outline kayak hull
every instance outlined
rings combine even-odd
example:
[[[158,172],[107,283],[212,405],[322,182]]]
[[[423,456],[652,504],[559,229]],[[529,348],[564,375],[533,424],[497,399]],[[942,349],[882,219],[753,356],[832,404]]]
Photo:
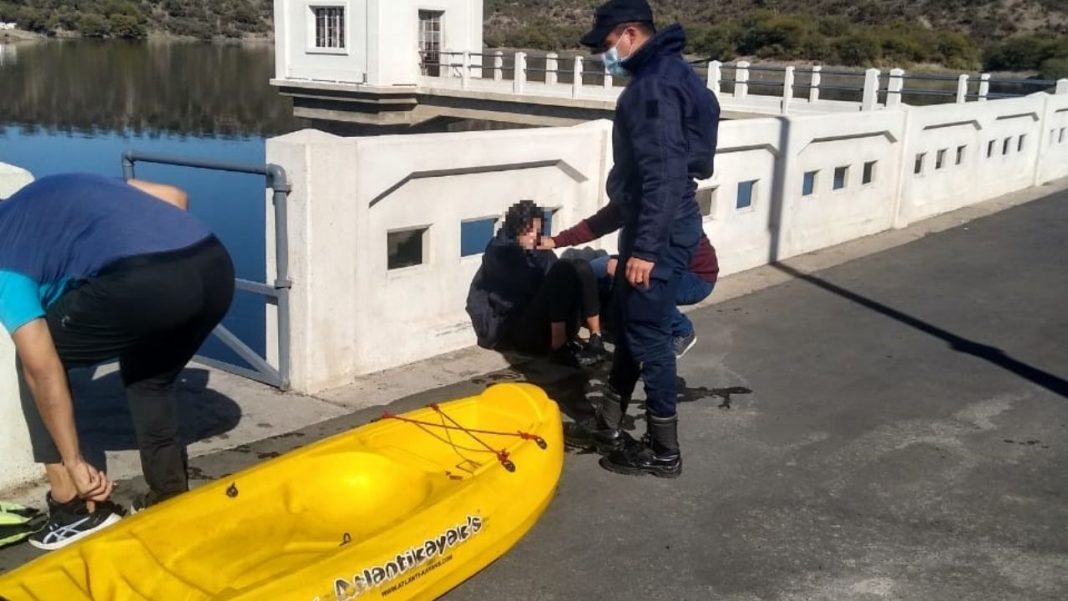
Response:
[[[539,388],[525,384],[500,384],[474,396],[385,418],[253,467],[180,496],[0,577],[0,596],[10,601],[64,600],[75,601],[246,601],[268,599],[311,601],[350,601],[354,599],[433,599],[450,590],[505,553],[535,524],[554,497],[563,463],[562,429],[558,407]]]

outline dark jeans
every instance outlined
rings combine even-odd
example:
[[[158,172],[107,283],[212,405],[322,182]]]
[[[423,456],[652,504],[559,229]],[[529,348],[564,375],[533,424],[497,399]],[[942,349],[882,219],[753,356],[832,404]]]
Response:
[[[685,337],[694,333],[694,327],[691,321],[682,312],[678,310],[678,306],[687,306],[697,304],[711,295],[715,285],[699,277],[691,271],[687,270],[681,276],[675,300],[676,306],[672,323],[672,337]]]
[[[660,252],[651,276],[648,288],[642,285],[633,288],[626,280],[626,262],[629,255],[627,240],[629,232],[625,228],[621,237],[621,252],[613,286],[612,311],[615,323],[621,325],[622,335],[617,337],[609,383],[624,398],[632,395],[639,378],[643,381],[646,395],[646,407],[651,414],[658,417],[675,416],[677,403],[676,360],[673,343],[672,330],[680,281],[689,268],[700,234],[700,225],[678,224],[670,240]]]
[[[577,334],[582,319],[600,314],[600,301],[595,277],[589,263],[580,259],[561,259],[550,268],[541,287],[531,301],[508,327],[508,342],[512,348],[524,352],[542,354],[551,350],[551,324],[561,322],[566,324],[567,336],[569,340]]]
[[[153,495],[164,497],[188,490],[185,449],[179,440],[177,411],[173,388],[175,379],[228,311],[234,293],[234,268],[229,254],[218,240],[212,237],[189,248],[171,252],[133,257],[115,262],[97,276],[78,283],[47,310],[46,320],[60,358],[67,369],[91,366],[118,358],[138,444],[144,475]],[[35,461],[42,463],[60,463],[60,455],[30,395],[23,394],[23,410],[29,426]]]
[[[686,306],[697,304],[707,298],[713,291],[715,285],[701,278],[688,269],[681,276],[675,300],[676,306],[672,323],[672,337],[687,337],[695,331],[691,321],[677,307]],[[603,299],[610,299],[612,283],[614,274],[609,274],[607,269],[610,256],[604,255],[592,260],[590,264],[598,281],[598,286]],[[606,319],[603,325],[607,330],[611,321]]]

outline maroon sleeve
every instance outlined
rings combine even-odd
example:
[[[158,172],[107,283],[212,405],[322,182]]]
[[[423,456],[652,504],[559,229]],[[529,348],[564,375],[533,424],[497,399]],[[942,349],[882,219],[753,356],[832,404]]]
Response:
[[[713,284],[717,282],[719,270],[718,258],[715,249],[706,236],[702,236],[698,247],[690,266],[690,270],[704,280]]]
[[[556,247],[567,247],[587,243],[618,230],[621,226],[618,209],[611,202],[595,214],[571,228],[565,230],[553,238]]]

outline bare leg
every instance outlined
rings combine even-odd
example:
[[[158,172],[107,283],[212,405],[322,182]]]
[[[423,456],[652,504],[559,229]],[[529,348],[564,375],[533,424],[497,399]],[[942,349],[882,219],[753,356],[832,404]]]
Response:
[[[77,490],[66,469],[63,465],[59,463],[45,465],[46,474],[50,484],[52,497],[56,501],[60,503],[65,503],[70,501],[77,496]]]
[[[563,347],[567,340],[566,322],[551,322],[551,349],[554,351]]]
[[[600,315],[592,315],[594,316],[587,317],[586,320],[587,327],[591,334],[592,335],[601,336],[601,332]]]

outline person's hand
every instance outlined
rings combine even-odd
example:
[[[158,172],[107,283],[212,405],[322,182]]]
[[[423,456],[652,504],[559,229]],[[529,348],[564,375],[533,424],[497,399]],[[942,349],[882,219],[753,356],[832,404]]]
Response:
[[[83,460],[78,460],[64,464],[78,492],[78,496],[89,501],[98,502],[106,501],[111,496],[114,485],[105,474]]]
[[[651,273],[655,264],[652,262],[635,257],[631,257],[628,261],[626,267],[626,277],[631,286],[636,287],[642,285],[647,289],[649,289]]]
[[[538,246],[538,250],[552,250],[556,248],[556,244],[553,238],[549,236],[544,236],[546,237],[541,237]]]
[[[613,257],[608,260],[607,265],[607,275],[611,277],[615,276],[618,265],[618,258]]]

